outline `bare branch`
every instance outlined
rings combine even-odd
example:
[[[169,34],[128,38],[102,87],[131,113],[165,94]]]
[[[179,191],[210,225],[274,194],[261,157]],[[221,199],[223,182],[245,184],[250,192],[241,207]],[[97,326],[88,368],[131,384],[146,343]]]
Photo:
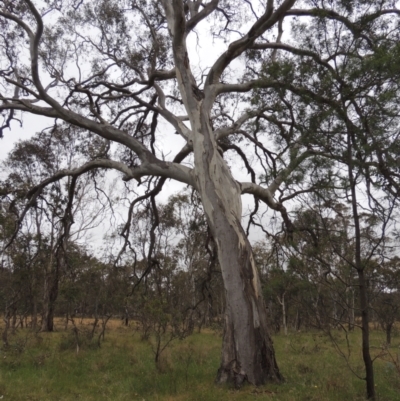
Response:
[[[211,0],[210,2],[205,5],[203,9],[191,18],[186,24],[186,31],[187,33],[193,30],[197,25],[200,22],[217,9],[219,1],[220,0]]]
[[[256,21],[252,27],[244,37],[230,44],[228,50],[221,55],[210,70],[209,74],[208,74],[205,86],[205,93],[211,85],[219,83],[222,73],[230,63],[253,45],[256,39],[260,37],[265,32],[277,23],[283,16],[294,4],[297,0],[285,0],[275,12],[273,10],[273,1],[269,0],[264,14]]]

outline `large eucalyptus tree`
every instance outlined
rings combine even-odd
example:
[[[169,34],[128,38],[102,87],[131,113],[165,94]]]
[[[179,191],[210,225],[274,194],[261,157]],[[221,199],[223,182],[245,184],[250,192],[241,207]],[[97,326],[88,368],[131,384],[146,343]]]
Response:
[[[257,208],[259,199],[281,215],[289,232],[293,229],[283,202],[295,197],[294,185],[302,181],[309,162],[318,153],[308,143],[313,126],[306,121],[311,107],[299,103],[298,95],[314,93],[299,91],[290,85],[290,73],[283,81],[277,71],[286,71],[285,63],[278,63],[277,51],[288,50],[312,63],[332,69],[331,60],[323,61],[314,53],[282,46],[284,20],[301,17],[331,20],[342,27],[348,38],[362,36],[365,27],[359,23],[360,15],[358,4],[372,21],[392,11],[386,2],[364,1],[284,1],[174,0],[0,0],[1,82],[0,109],[5,117],[2,131],[23,113],[41,115],[63,124],[77,126],[103,141],[95,146],[96,151],[88,153],[86,162],[76,168],[60,171],[50,176],[28,193],[27,207],[31,206],[46,186],[67,176],[77,177],[94,169],[114,169],[121,172],[125,181],[137,180],[146,190],[140,197],[155,197],[167,179],[177,180],[196,189],[200,196],[210,229],[216,243],[226,294],[225,328],[221,364],[217,380],[261,384],[269,380],[281,380],[267,326],[266,311],[250,244],[241,222],[242,213],[241,194],[254,194]],[[251,182],[239,182],[234,175],[237,170],[228,166],[235,153],[247,171]],[[218,44],[214,52],[208,51],[199,62],[197,50]],[[130,220],[121,233],[129,239]],[[307,76],[304,84],[312,83],[313,76]],[[165,155],[172,145],[173,156]],[[131,220],[134,200],[129,215]]]

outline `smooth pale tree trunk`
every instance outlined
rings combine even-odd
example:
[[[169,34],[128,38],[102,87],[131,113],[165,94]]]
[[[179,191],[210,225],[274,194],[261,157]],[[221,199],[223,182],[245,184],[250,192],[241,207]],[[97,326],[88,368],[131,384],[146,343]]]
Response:
[[[217,145],[208,118],[201,118],[194,130],[195,134],[193,143],[197,186],[199,191],[210,228],[217,246],[219,261],[221,267],[226,297],[225,326],[224,331],[221,364],[218,373],[217,381],[221,383],[232,382],[239,387],[245,380],[256,385],[260,385],[268,381],[279,381],[283,379],[279,371],[275,358],[273,344],[267,328],[267,316],[258,273],[253,257],[251,246],[241,225],[241,189],[238,183],[234,180],[228,167],[218,150]]]
[[[15,334],[17,326],[17,309],[13,307],[11,316],[12,316],[11,322],[12,334]]]
[[[286,311],[285,296],[286,292],[284,292],[281,297],[277,296],[277,299],[282,308],[282,322],[285,336],[289,335],[288,334],[287,323]]]

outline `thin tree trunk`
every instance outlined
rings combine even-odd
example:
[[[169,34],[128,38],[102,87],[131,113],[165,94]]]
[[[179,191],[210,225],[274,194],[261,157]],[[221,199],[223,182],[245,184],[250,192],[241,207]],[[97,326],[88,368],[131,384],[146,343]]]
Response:
[[[54,321],[55,303],[58,297],[59,277],[58,271],[60,270],[57,265],[52,272],[46,276],[45,282],[44,295],[43,309],[41,327],[41,332],[50,332],[54,331]]]
[[[35,296],[33,296],[32,299],[32,312],[31,327],[32,329],[36,329],[37,325],[37,301]]]
[[[355,326],[355,296],[354,289],[355,288],[351,287],[348,292],[350,295],[348,301],[348,320],[349,318],[348,327],[349,331],[353,331]]]
[[[337,303],[335,294],[332,294],[332,302],[333,306],[332,311],[332,318],[333,324],[332,322],[331,327],[337,327],[338,318],[337,309]]]
[[[65,323],[64,328],[65,332],[66,331],[68,327],[69,319],[69,304],[67,308]]]
[[[353,174],[352,150],[350,133],[348,133],[347,141],[348,153],[348,171],[351,193],[351,197],[355,236],[355,267],[357,271],[358,277],[360,304],[361,316],[362,320],[361,324],[362,328],[362,352],[366,375],[366,382],[367,398],[374,400],[376,399],[374,380],[373,362],[370,354],[369,333],[369,307],[367,293],[367,285],[365,277],[365,268],[362,263],[361,254],[361,237],[360,222],[358,210],[356,187],[356,181]]]
[[[278,295],[277,298],[277,299],[282,308],[282,322],[285,336],[289,335],[288,334],[287,323],[286,311],[285,296],[285,291],[280,299]]]
[[[391,323],[386,325],[386,341],[387,345],[390,345],[391,343],[391,335],[393,324]]]
[[[299,332],[300,330],[301,324],[301,320],[300,313],[299,309],[297,309],[295,325],[295,331]]]
[[[51,252],[49,261],[46,267],[45,275],[44,279],[43,300],[43,307],[42,314],[41,327],[40,331],[44,332],[53,331],[49,327],[49,323],[50,301],[51,283],[52,279],[51,278],[53,270],[53,252]]]
[[[8,333],[10,325],[10,316],[7,310],[6,312],[3,320],[5,325],[2,334],[2,340],[4,347],[8,347],[9,343],[8,342]]]
[[[15,334],[17,326],[16,324],[17,322],[17,308],[15,307],[13,308],[12,309],[12,315],[11,324],[12,334]]]
[[[374,374],[372,358],[370,354],[369,335],[369,327],[368,308],[369,308],[367,296],[367,289],[364,272],[364,269],[359,269],[358,273],[360,293],[360,305],[362,321],[362,352],[366,373],[367,398],[375,400]]]
[[[125,306],[124,312],[125,310],[124,322],[124,324],[127,328],[129,325],[129,311],[128,306]]]

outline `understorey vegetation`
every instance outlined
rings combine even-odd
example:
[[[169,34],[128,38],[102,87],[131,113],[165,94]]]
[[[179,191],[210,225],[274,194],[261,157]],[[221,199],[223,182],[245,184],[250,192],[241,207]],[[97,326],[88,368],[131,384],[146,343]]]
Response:
[[[97,337],[101,330],[98,325],[92,341],[88,336],[92,331],[95,318],[74,321],[78,330],[79,350],[72,326],[65,327],[65,319],[55,318],[55,332],[47,333],[18,328],[10,338],[9,347],[0,349],[0,396],[11,401],[31,400],[52,401],[56,399],[70,401],[78,399],[103,401],[111,399],[118,401],[127,400],[140,401],[144,400],[177,401],[181,400],[240,401],[244,400],[313,401],[327,400],[336,401],[347,399],[360,401],[364,399],[364,382],[351,373],[348,365],[358,373],[362,372],[363,363],[360,348],[361,337],[359,329],[348,333],[338,330],[333,333],[335,344],[330,336],[318,330],[293,331],[290,323],[287,336],[282,332],[272,335],[281,370],[286,380],[284,384],[270,384],[258,387],[243,386],[239,391],[227,386],[213,384],[220,356],[221,332],[215,329],[202,328],[201,333],[195,332],[190,336],[172,343],[161,355],[159,361],[155,363],[152,348],[154,344],[153,339],[142,340],[142,333],[135,322],[130,322],[127,327],[122,320],[112,318],[108,321],[106,335],[99,348]],[[384,401],[396,400],[400,387],[399,363],[397,357],[400,338],[397,333],[392,340],[392,346],[386,348],[384,332],[378,328],[371,330],[371,345],[376,375],[376,391],[378,399]],[[350,353],[350,358],[346,359],[337,352],[336,345]]]

